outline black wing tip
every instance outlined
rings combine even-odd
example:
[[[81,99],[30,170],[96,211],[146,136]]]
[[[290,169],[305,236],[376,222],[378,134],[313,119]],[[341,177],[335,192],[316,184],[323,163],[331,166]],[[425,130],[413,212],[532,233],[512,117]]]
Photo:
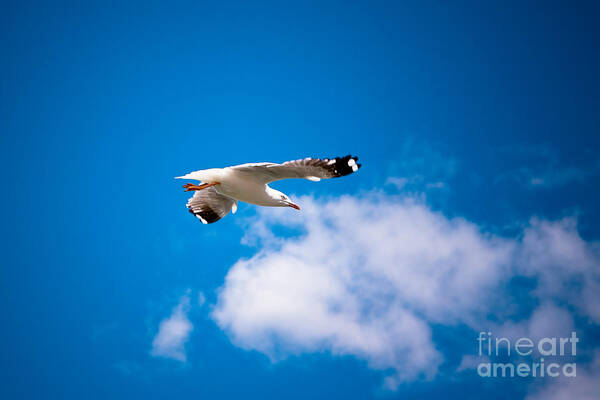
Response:
[[[358,163],[358,156],[353,156],[349,154],[342,157],[337,157],[333,160],[336,162],[331,165],[334,177],[340,177],[345,176],[357,171],[363,165]]]
[[[211,224],[221,219],[221,216],[220,216],[210,208],[205,208],[201,210],[196,211],[194,210],[190,207],[188,207],[188,211],[195,216],[204,224]]]

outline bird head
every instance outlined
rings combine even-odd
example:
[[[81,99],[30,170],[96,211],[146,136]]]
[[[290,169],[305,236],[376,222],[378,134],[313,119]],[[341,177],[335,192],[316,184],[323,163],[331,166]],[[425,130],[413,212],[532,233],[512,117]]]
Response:
[[[282,206],[286,206],[291,207],[297,210],[300,210],[300,207],[296,204],[291,201],[287,195],[283,194],[282,194],[281,198],[281,202]]]
[[[287,207],[291,207],[297,210],[300,210],[300,208],[297,204],[293,203],[287,195],[277,190],[271,188],[267,186],[266,188],[266,192],[269,198],[270,198],[268,206]]]
[[[300,210],[300,208],[297,204],[293,203],[287,195],[278,191],[274,191],[274,196],[273,196],[278,206],[285,207],[291,207],[297,210]]]

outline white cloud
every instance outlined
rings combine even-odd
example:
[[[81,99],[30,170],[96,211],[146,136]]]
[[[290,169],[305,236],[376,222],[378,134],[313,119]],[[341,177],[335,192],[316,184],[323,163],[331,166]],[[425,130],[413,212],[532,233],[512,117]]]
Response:
[[[558,306],[548,301],[546,301],[535,309],[528,318],[517,322],[507,321],[493,328],[495,337],[502,337],[510,339],[514,343],[518,338],[526,337],[536,342],[545,337],[570,337],[575,328],[572,314],[566,309]]]
[[[479,226],[460,218],[451,219],[431,209],[420,200],[376,193],[361,197],[344,197],[321,202],[307,196],[300,200],[304,211],[300,214],[271,209],[260,210],[259,216],[250,224],[244,242],[261,245],[261,250],[252,258],[239,260],[228,273],[212,316],[238,346],[263,352],[276,361],[290,354],[323,351],[341,355],[352,355],[367,362],[371,368],[386,371],[385,385],[393,389],[402,382],[433,377],[445,358],[432,339],[432,326],[439,323],[450,327],[465,324],[476,330],[495,325],[499,331],[543,335],[556,330],[555,321],[564,329],[574,326],[570,310],[596,321],[597,314],[593,307],[600,300],[597,271],[600,264],[597,247],[583,241],[578,234],[573,219],[554,222],[533,220],[519,238],[503,238],[482,231]],[[514,276],[530,277],[539,283],[531,294],[540,304],[527,319],[516,322],[509,321],[512,299],[507,285]],[[279,225],[299,233],[294,237],[278,237],[272,228]],[[572,277],[581,291],[567,290]],[[555,303],[567,304],[570,308],[558,307]]]
[[[600,249],[597,243],[587,243],[580,236],[577,231],[575,219],[570,218],[554,222],[543,221],[536,219],[531,220],[531,226],[525,229],[518,259],[518,263],[520,267],[519,273],[536,277],[540,281],[534,295],[541,299],[548,298],[558,298],[579,309],[595,323],[600,323],[600,310],[596,305],[600,299]]]
[[[460,363],[456,369],[456,372],[468,371],[477,369],[478,365],[481,363],[489,363],[490,361],[489,357],[485,356],[478,356],[469,354],[463,356]]]
[[[591,364],[583,368],[579,364],[577,367],[577,377],[567,377],[561,376],[557,378],[549,378],[530,395],[525,399],[530,400],[569,400],[573,399],[582,400],[593,400],[597,399],[600,392],[600,349],[595,352],[594,358]]]
[[[190,307],[190,291],[180,298],[179,303],[172,311],[171,315],[160,323],[158,332],[153,340],[152,346],[151,355],[157,357],[171,358],[182,362],[186,361],[185,345],[188,340],[193,327],[192,323],[188,320],[188,315]]]

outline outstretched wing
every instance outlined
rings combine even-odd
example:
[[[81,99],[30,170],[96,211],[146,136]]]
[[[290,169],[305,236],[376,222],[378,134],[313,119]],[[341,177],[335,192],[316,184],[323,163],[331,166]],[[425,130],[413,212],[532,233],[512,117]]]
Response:
[[[194,194],[188,201],[186,205],[188,208],[190,213],[194,214],[203,224],[208,224],[213,223],[225,216],[231,211],[235,212],[237,209],[237,204],[235,200],[227,196],[222,195],[217,192],[213,186],[205,189],[197,191]]]
[[[288,161],[281,164],[271,163],[266,163],[246,164],[235,166],[230,168],[235,170],[248,172],[260,177],[266,183],[283,179],[296,178],[301,178],[316,181],[320,180],[345,176],[357,171],[362,165],[356,162],[359,157],[348,155],[344,157],[338,157],[331,159],[306,158],[300,160]]]

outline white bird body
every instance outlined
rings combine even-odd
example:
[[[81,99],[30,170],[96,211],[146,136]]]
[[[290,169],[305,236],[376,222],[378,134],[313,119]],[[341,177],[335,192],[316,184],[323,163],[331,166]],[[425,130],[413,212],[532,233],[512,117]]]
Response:
[[[187,206],[189,210],[193,214],[205,224],[215,222],[231,211],[235,213],[237,209],[237,200],[261,206],[283,207],[288,206],[299,210],[301,208],[292,202],[287,195],[269,187],[268,183],[276,180],[292,178],[301,178],[316,181],[323,179],[345,176],[358,170],[361,165],[356,163],[357,157],[348,156],[342,158],[328,159],[320,159],[308,158],[301,160],[289,161],[281,164],[269,163],[251,163],[222,168],[214,168],[196,171],[176,178],[181,179],[191,179],[201,181],[202,185],[185,184],[186,191],[196,191],[193,197],[189,199]]]
[[[277,195],[282,193],[271,188],[261,179],[259,175],[253,174],[243,170],[236,170],[235,167],[227,167],[222,169],[216,168],[196,171],[181,177],[176,177],[179,179],[192,179],[207,183],[216,183],[214,188],[218,193],[240,201],[261,206],[282,206],[278,201],[281,197]]]
[[[240,201],[261,206],[281,206],[281,204],[277,201],[281,199],[280,195],[276,197],[279,192],[276,191],[263,182],[255,175],[241,171],[236,173],[234,169],[224,168],[223,172],[220,184],[215,186],[217,192]]]

